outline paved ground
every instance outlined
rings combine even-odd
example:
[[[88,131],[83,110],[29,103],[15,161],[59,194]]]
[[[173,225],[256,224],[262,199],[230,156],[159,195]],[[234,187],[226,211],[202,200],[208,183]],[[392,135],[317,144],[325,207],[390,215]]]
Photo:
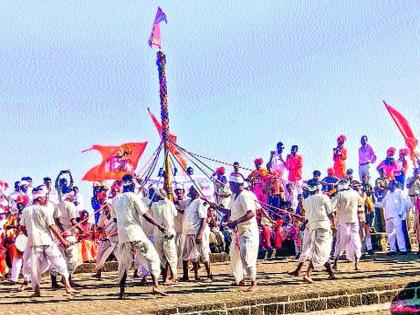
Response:
[[[258,293],[246,293],[235,287],[229,286],[233,279],[230,275],[229,265],[225,263],[214,264],[215,282],[209,284],[199,283],[179,284],[165,288],[169,296],[165,297],[157,297],[150,294],[151,288],[137,286],[138,280],[131,280],[127,300],[122,301],[117,299],[118,286],[115,272],[104,273],[104,281],[98,281],[93,279],[90,274],[76,274],[76,280],[83,287],[79,296],[67,296],[64,290],[52,291],[48,289],[49,283],[47,277],[43,280],[43,297],[29,300],[31,292],[27,291],[22,293],[12,292],[15,287],[0,283],[0,314],[94,314],[99,313],[104,314],[155,314],[167,309],[184,306],[186,311],[190,305],[219,303],[225,301],[230,301],[268,297],[279,295],[309,295],[314,292],[320,292],[393,283],[406,283],[420,281],[419,262],[416,255],[387,257],[378,253],[375,257],[367,259],[361,262],[362,272],[356,272],[350,263],[343,262],[338,266],[342,269],[337,275],[339,279],[334,281],[327,281],[325,272],[314,274],[315,284],[304,284],[300,278],[294,278],[287,275],[285,271],[292,270],[296,264],[294,259],[272,260],[260,261],[258,267],[258,276],[260,284],[260,289]]]

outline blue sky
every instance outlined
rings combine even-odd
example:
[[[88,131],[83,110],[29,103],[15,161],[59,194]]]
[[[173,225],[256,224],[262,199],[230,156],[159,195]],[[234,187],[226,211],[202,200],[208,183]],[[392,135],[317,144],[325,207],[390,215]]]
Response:
[[[44,1],[35,2],[19,1],[3,3],[0,12],[0,66],[2,73],[0,84],[0,120],[2,135],[0,142],[3,152],[0,167],[0,177],[10,183],[28,174],[38,182],[46,175],[53,177],[62,169],[71,169],[84,194],[90,196],[90,183],[80,183],[81,176],[93,165],[100,162],[99,154],[80,152],[94,144],[108,145],[147,140],[149,145],[140,163],[145,162],[158,144],[159,138],[147,114],[147,106],[159,116],[159,96],[155,52],[147,44],[157,6],[161,6],[168,16],[168,24],[162,26],[163,45],[166,53],[171,129],[178,137],[180,144],[195,152],[228,161],[239,160],[244,166],[252,166],[254,158],[262,156],[266,160],[278,140],[284,141],[288,152],[292,144],[298,144],[304,159],[304,174],[309,176],[315,167],[324,172],[332,163],[332,149],[339,134],[344,133],[348,137],[349,165],[356,168],[360,135],[367,134],[379,157],[384,157],[387,146],[403,146],[402,138],[382,104],[383,99],[401,111],[410,121],[415,133],[420,136],[419,42],[420,16],[420,1],[166,1]]]

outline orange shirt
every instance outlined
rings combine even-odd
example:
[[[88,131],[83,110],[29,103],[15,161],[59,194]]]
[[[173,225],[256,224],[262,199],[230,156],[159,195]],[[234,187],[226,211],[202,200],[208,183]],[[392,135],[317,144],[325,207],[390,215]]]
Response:
[[[301,155],[297,154],[294,156],[289,154],[287,157],[286,164],[286,168],[287,168],[289,172],[288,176],[288,180],[292,182],[298,181],[302,179],[302,177],[303,159]]]

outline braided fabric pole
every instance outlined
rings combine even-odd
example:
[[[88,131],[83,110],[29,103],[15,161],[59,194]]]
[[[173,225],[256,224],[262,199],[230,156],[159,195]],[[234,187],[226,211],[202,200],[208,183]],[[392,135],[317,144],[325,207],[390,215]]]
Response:
[[[169,132],[169,117],[168,108],[167,93],[166,70],[166,57],[163,51],[159,50],[157,53],[157,59],[156,63],[158,67],[159,76],[160,94],[161,111],[162,131],[162,138],[164,145],[165,171],[165,183],[164,187],[168,193],[168,197],[171,201],[173,198],[171,191],[171,184],[169,148],[170,143]]]

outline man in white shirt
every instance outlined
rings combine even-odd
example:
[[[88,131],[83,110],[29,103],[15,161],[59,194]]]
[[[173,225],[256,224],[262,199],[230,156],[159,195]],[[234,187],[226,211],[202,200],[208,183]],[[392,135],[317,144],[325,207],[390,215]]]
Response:
[[[231,222],[227,225],[234,230],[234,235],[230,251],[231,264],[235,279],[236,285],[244,285],[245,275],[249,277],[251,284],[247,291],[253,292],[257,291],[257,285],[256,276],[257,270],[256,266],[258,254],[259,242],[259,232],[256,217],[256,195],[244,188],[244,179],[240,176],[231,175],[229,180],[230,188],[234,195],[233,196],[231,206]]]
[[[101,280],[101,272],[104,265],[109,256],[113,253],[118,262],[118,251],[116,250],[118,245],[118,241],[117,226],[110,213],[109,206],[105,206],[102,210],[98,222],[98,232],[105,234],[105,236],[101,239],[99,247],[97,252],[96,259],[96,263],[95,267],[96,271],[95,277]]]
[[[132,254],[133,250],[147,265],[148,269],[151,273],[153,281],[153,293],[156,294],[166,295],[160,289],[158,283],[158,278],[160,274],[160,263],[159,256],[150,240],[146,236],[142,228],[141,217],[158,228],[161,232],[165,232],[165,227],[157,222],[154,218],[147,213],[147,208],[138,195],[134,193],[135,187],[135,183],[132,175],[123,175],[123,192],[115,197],[110,202],[112,216],[116,218],[117,222],[118,234],[119,239],[118,252],[119,257],[118,266],[120,290],[119,296],[120,300],[125,298],[125,290],[127,274],[132,264],[133,259]]]
[[[32,297],[40,297],[40,282],[42,273],[46,271],[50,266],[62,274],[67,294],[73,294],[78,292],[71,287],[69,280],[69,275],[67,270],[66,263],[56,244],[53,239],[53,233],[65,248],[71,244],[63,238],[60,232],[54,223],[53,213],[44,206],[47,200],[46,195],[48,191],[41,189],[33,190],[33,205],[24,209],[20,223],[23,232],[28,238],[27,247],[24,254],[24,274],[31,276],[31,284],[35,291]]]
[[[166,233],[162,234],[159,229],[155,227],[153,235],[155,247],[159,255],[161,266],[164,270],[163,276],[166,285],[168,285],[176,282],[177,278],[177,265],[178,263],[177,250],[175,242],[175,238],[174,219],[177,215],[177,211],[173,202],[168,199],[166,191],[163,189],[159,189],[156,191],[157,201],[152,203],[151,210],[153,217],[157,222],[166,227]],[[172,281],[169,279],[172,273]]]
[[[314,269],[318,270],[323,266],[325,266],[329,274],[329,279],[335,279],[334,273],[328,260],[329,260],[332,244],[332,237],[331,224],[335,229],[332,205],[329,197],[321,193],[322,186],[313,186],[305,185],[304,190],[304,195],[308,196],[302,202],[303,209],[302,210],[307,221],[307,231],[304,233],[309,233],[306,245],[302,250],[302,255],[310,261],[306,274],[303,278],[304,282],[312,283],[311,274]]]
[[[177,215],[174,221],[174,226],[176,234],[175,238],[175,242],[177,249],[178,262],[178,266],[182,266],[182,256],[184,247],[185,239],[185,234],[183,230],[184,218],[185,210],[191,202],[191,199],[185,196],[185,188],[183,184],[175,184],[175,191],[176,199],[174,202],[177,211]]]
[[[381,200],[378,199],[375,205],[384,208],[384,212],[386,223],[386,230],[388,238],[390,249],[389,255],[395,255],[397,251],[396,244],[397,242],[400,253],[403,255],[407,254],[406,250],[406,246],[404,236],[402,228],[402,218],[405,212],[409,209],[410,205],[400,190],[397,190],[398,185],[394,180],[390,180],[388,187],[389,191],[387,195]]]
[[[76,229],[83,234],[84,232],[83,228],[79,224],[76,220],[78,213],[74,204],[74,193],[75,192],[71,191],[66,194],[62,194],[62,201],[58,204],[61,214],[59,221],[63,232],[63,236],[69,243],[74,244],[63,249],[63,254],[66,259],[67,265],[70,281],[72,281],[72,274],[76,269],[78,265],[78,257],[79,253],[77,244]],[[54,275],[54,269],[51,274]]]
[[[84,198],[80,192],[78,187],[74,185],[73,189],[74,195],[74,199],[73,203],[74,203],[78,212],[85,210],[84,199]],[[94,224],[94,216],[90,216],[88,222],[92,224]]]
[[[189,281],[188,271],[189,261],[192,260],[194,272],[196,282],[202,280],[198,275],[198,265],[200,257],[205,266],[207,274],[207,281],[210,282],[214,279],[211,273],[210,258],[210,246],[209,241],[210,233],[210,229],[207,223],[207,215],[208,205],[199,197],[199,193],[195,187],[191,186],[189,190],[189,195],[191,201],[185,211],[184,218],[183,232],[185,233],[185,240],[183,252],[183,276],[180,280],[185,282]]]
[[[48,191],[47,196],[48,200],[58,205],[59,201],[59,198],[57,190],[52,187],[52,181],[50,177],[45,177],[43,180],[46,187]]]
[[[358,192],[350,188],[345,179],[340,179],[338,187],[339,191],[332,201],[333,207],[336,211],[336,223],[338,227],[336,238],[336,243],[334,255],[334,262],[333,269],[337,269],[338,258],[345,252],[347,259],[355,263],[355,270],[359,270],[358,262],[361,256],[361,250],[362,246],[359,231],[358,206],[359,202],[361,202],[361,197]]]

